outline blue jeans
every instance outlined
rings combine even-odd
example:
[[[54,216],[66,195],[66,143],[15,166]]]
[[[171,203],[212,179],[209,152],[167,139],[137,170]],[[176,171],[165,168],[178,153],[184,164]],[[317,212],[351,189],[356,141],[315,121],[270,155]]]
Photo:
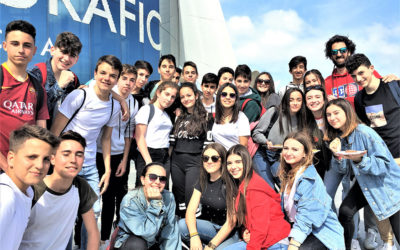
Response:
[[[98,171],[96,165],[92,165],[90,166],[84,166],[81,171],[80,170],[79,176],[83,177],[88,183],[96,194],[100,197],[100,189],[98,186],[99,182],[99,178]],[[82,223],[81,236],[81,250],[86,250],[87,248],[87,231],[85,227],[84,223]],[[93,206],[94,214],[95,212],[96,222],[98,217],[99,217],[101,212],[100,199],[97,199]]]
[[[196,219],[196,228],[202,242],[206,244],[213,239],[218,232],[220,230],[221,226],[206,220]],[[186,224],[185,219],[180,219],[178,224],[181,236],[183,242],[189,243],[190,241],[190,235]],[[216,249],[219,250],[223,249],[226,247],[239,241],[239,238],[237,232],[236,232],[220,244]]]
[[[277,178],[280,161],[279,162],[280,152],[278,151],[271,151],[267,149],[264,147],[259,147],[259,148],[253,158],[255,172],[256,171],[274,190],[275,188],[274,182],[278,184],[279,187],[279,182]]]
[[[240,241],[236,243],[228,246],[229,247],[224,248],[224,250],[246,250],[247,245],[248,244],[243,241]],[[277,243],[268,248],[268,250],[286,250],[288,249],[288,245],[283,244],[279,243]]]

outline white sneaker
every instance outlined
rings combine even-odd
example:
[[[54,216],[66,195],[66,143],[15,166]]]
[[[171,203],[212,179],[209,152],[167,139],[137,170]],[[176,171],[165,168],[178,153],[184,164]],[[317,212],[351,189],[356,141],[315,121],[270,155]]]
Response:
[[[378,247],[378,242],[376,242],[377,234],[377,233],[374,229],[370,228],[369,228],[367,232],[366,238],[364,242],[364,247],[367,249],[374,249]]]
[[[396,247],[393,245],[388,244],[390,243],[384,243],[384,244],[380,246],[379,250],[396,250]]]
[[[356,239],[352,239],[351,245],[351,249],[354,250],[361,250],[361,248],[358,240]]]

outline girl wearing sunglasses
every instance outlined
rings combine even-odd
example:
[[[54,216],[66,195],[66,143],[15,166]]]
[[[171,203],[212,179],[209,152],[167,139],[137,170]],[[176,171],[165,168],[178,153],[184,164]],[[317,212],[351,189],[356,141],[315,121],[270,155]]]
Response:
[[[168,151],[169,143],[169,136],[172,129],[172,123],[169,116],[165,110],[173,104],[178,92],[178,85],[172,82],[163,82],[158,87],[154,96],[149,105],[142,106],[135,117],[136,128],[135,131],[135,137],[140,154],[139,153],[135,163],[137,172],[136,177],[136,182],[135,186],[141,185],[141,182],[139,178],[145,165],[154,161],[162,163],[166,168],[168,179],[169,177],[170,168]]]
[[[286,215],[288,221],[292,223],[292,228],[289,235],[290,241],[289,250],[304,249],[344,249],[344,242],[343,229],[339,222],[337,217],[331,206],[332,200],[327,193],[322,180],[316,170],[313,164],[313,146],[308,133],[304,132],[293,132],[285,138],[281,155],[281,160],[279,176],[282,186],[281,190],[282,208]]]
[[[268,72],[262,72],[256,77],[255,81],[256,89],[260,95],[261,97],[261,102],[263,106],[267,109],[268,109],[273,106],[275,106],[275,107],[279,106],[281,100],[279,96],[275,91],[274,81],[271,74]]]
[[[254,142],[258,143],[260,146],[254,156],[255,169],[260,176],[274,189],[276,183],[279,187],[279,181],[277,177],[280,157],[280,152],[282,147],[282,143],[285,137],[291,132],[303,129],[307,127],[307,115],[303,92],[297,88],[289,88],[285,93],[280,104],[279,108],[272,107],[266,111],[253,131],[252,137]]]
[[[124,197],[121,204],[120,219],[118,226],[118,233],[115,244],[115,249],[126,250],[133,249],[137,250],[158,249],[166,250],[173,249],[181,249],[181,244],[178,225],[175,216],[175,201],[172,193],[164,189],[167,182],[166,171],[161,163],[153,162],[146,165],[140,177],[142,186],[131,191]]]
[[[329,169],[329,163],[332,156],[331,152],[324,141],[323,138],[325,127],[323,116],[325,105],[328,101],[324,88],[320,85],[313,85],[305,88],[305,94],[306,106],[310,114],[309,116],[314,118],[314,120],[310,119],[308,123],[308,127],[310,134],[312,137],[312,142],[315,149],[319,151],[314,154],[314,165],[322,179],[324,179],[325,174]]]
[[[257,173],[253,171],[251,157],[246,147],[239,145],[235,145],[228,150],[227,157],[227,170],[232,180],[231,182],[227,182],[226,196],[228,207],[228,214],[235,214],[238,226],[243,228],[242,236],[243,240],[224,248],[228,250],[241,249],[267,249],[271,250],[282,249],[287,249],[288,243],[287,237],[290,231],[290,224],[284,219],[284,215],[281,209],[279,194],[274,191]]]
[[[238,241],[238,237],[232,230],[234,226],[233,214],[227,215],[227,206],[226,195],[227,189],[226,182],[231,180],[224,169],[226,162],[226,151],[224,147],[217,143],[213,143],[206,146],[202,154],[203,166],[200,170],[200,177],[194,188],[186,213],[186,218],[179,221],[179,227],[182,239],[185,243],[189,245],[191,250],[202,250],[203,244],[207,245],[204,249],[221,249]],[[196,217],[201,204],[200,216]],[[229,200],[228,206],[232,206],[232,200]]]
[[[201,101],[199,92],[194,84],[188,82],[182,84],[179,90],[179,94],[182,112],[178,117],[174,125],[173,132],[171,136],[171,145],[172,149],[171,162],[171,173],[173,185],[172,189],[177,203],[177,215],[183,218],[185,214],[187,204],[188,204],[193,191],[193,186],[197,181],[201,164],[201,155],[208,131],[212,129],[213,119],[212,114],[208,115]]]
[[[353,216],[362,208],[369,205],[379,221],[381,221],[388,218],[397,241],[400,242],[400,185],[398,181],[400,178],[400,169],[382,138],[371,128],[363,124],[360,124],[356,114],[350,103],[344,99],[334,99],[329,102],[325,108],[324,117],[327,131],[326,136],[329,141],[332,141],[329,147],[332,151],[334,156],[331,161],[331,165],[334,170],[342,174],[350,174],[356,180],[348,193],[344,199],[339,209],[339,220],[344,228],[344,232],[346,248],[350,250],[354,228]]]
[[[235,85],[231,83],[224,83],[219,89],[217,93],[216,102],[216,106],[215,121],[212,130],[212,136],[214,141],[221,144],[228,150],[231,146],[241,143],[240,144],[247,146],[248,139],[250,135],[250,128],[249,121],[245,114],[240,111],[238,91]]]

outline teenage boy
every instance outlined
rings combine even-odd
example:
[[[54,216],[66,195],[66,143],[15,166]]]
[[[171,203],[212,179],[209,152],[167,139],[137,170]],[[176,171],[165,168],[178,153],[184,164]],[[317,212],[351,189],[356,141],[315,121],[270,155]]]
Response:
[[[70,70],[78,61],[82,46],[82,44],[77,36],[70,32],[62,32],[57,37],[54,46],[52,46],[50,50],[51,58],[44,63],[39,63],[30,71],[44,84],[47,94],[47,104],[50,118],[47,122],[47,128],[50,128],[60,105],[67,95],[79,86],[80,84],[78,77]]]
[[[204,106],[208,113],[215,113],[215,93],[218,87],[218,76],[212,73],[208,73],[203,76],[201,85],[202,95],[202,102]]]
[[[182,75],[183,76],[184,82],[189,82],[195,84],[196,84],[197,79],[198,77],[198,73],[197,66],[194,62],[190,61],[184,62]]]
[[[228,67],[223,67],[221,68],[220,68],[217,75],[218,77],[218,86],[220,86],[225,83],[230,82],[228,83],[233,83],[234,70],[232,68]]]
[[[177,84],[179,85],[180,81],[181,73],[182,73],[182,69],[178,67],[176,67],[175,70],[174,77],[173,75],[172,81]]]
[[[307,70],[307,61],[305,57],[303,56],[295,56],[290,60],[289,65],[289,72],[292,76],[292,81],[288,84],[280,89],[278,93],[281,98],[282,98],[288,88],[298,88],[302,91],[304,92],[303,76]]]
[[[139,102],[139,108],[144,105],[149,103],[148,93],[146,93],[144,89],[148,82],[150,76],[153,72],[153,69],[151,65],[147,61],[141,60],[137,60],[139,61],[136,61],[134,66],[135,66],[137,73],[135,84],[131,92],[132,96]]]
[[[108,186],[111,172],[110,164],[111,138],[112,128],[118,124],[118,118],[120,111],[120,107],[118,103],[111,98],[111,91],[117,82],[122,69],[122,65],[119,59],[112,55],[106,55],[99,58],[96,65],[94,73],[95,83],[87,88],[75,90],[69,94],[61,105],[51,129],[54,134],[58,135],[65,130],[72,130],[79,133],[86,139],[87,145],[85,149],[85,158],[82,169],[79,175],[86,179],[99,198],[106,190]],[[96,141],[101,131],[103,131],[101,139],[105,169],[105,173],[99,178],[98,171],[96,165]],[[93,207],[97,219],[100,214],[100,202],[98,199]],[[83,229],[81,247],[85,248],[85,233]],[[102,188],[100,193],[100,186]]]
[[[240,107],[241,111],[243,111],[249,120],[249,122],[253,122],[260,118],[261,110],[261,98],[259,94],[255,90],[250,87],[251,79],[251,70],[247,65],[243,64],[244,65],[238,65],[235,71],[234,77],[234,81],[239,93]],[[248,102],[244,104],[245,101]]]
[[[128,180],[129,170],[128,158],[135,125],[135,116],[138,110],[139,103],[130,94],[135,82],[137,74],[135,67],[127,64],[123,64],[123,68],[117,84],[114,88],[114,91],[122,97],[128,104],[130,115],[128,121],[123,121],[120,119],[117,126],[113,127],[111,145],[111,172],[108,190],[102,195],[101,231],[101,241],[103,245],[107,239],[109,239],[114,218],[115,211],[117,211],[115,224],[118,224],[119,218],[120,204],[128,189]],[[100,141],[98,138],[96,160],[98,172],[100,176],[105,172],[105,166],[103,162],[103,152]]]
[[[154,96],[159,85],[163,82],[167,81],[171,81],[173,76],[174,76],[176,66],[176,62],[175,58],[172,54],[168,54],[160,57],[158,65],[158,72],[160,75],[161,79],[158,81],[154,81],[146,86],[145,92],[149,93],[149,97],[151,100]]]
[[[20,244],[30,216],[33,196],[33,190],[31,186],[39,183],[46,175],[50,165],[50,159],[54,148],[58,146],[59,140],[54,135],[44,128],[34,125],[25,124],[11,133],[9,143],[9,151],[7,157],[8,167],[5,173],[0,174],[0,249],[17,250]]]
[[[44,180],[34,186],[34,196],[32,209],[27,228],[26,229],[19,250],[37,250],[44,249],[65,250],[71,235],[78,212],[82,217],[88,233],[88,249],[97,250],[99,246],[100,237],[92,207],[97,198],[96,193],[92,190],[87,181],[77,175],[81,171],[84,160],[84,153],[86,142],[84,138],[78,133],[72,131],[68,131],[60,135],[60,144],[51,160],[54,170],[52,174],[45,177]]]
[[[1,65],[0,90],[0,122],[1,126],[0,133],[0,170],[8,168],[6,159],[9,148],[9,136],[11,132],[26,123],[31,124],[36,124],[46,128],[46,121],[49,117],[47,106],[47,99],[43,88],[39,81],[34,77],[28,74],[26,70],[28,64],[32,59],[36,51],[35,41],[36,31],[34,27],[28,22],[21,20],[9,22],[6,28],[5,33],[5,40],[2,44],[4,50],[7,54],[7,61]]]

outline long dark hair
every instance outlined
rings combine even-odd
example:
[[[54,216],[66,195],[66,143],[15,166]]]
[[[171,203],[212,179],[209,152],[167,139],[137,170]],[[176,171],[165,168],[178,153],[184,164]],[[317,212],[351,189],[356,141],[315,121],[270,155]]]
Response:
[[[187,108],[181,105],[182,113],[178,117],[174,125],[173,131],[176,138],[180,130],[184,130],[188,132],[188,136],[198,136],[202,134],[207,132],[207,123],[208,119],[207,112],[204,107],[200,99],[200,93],[194,84],[188,82],[184,82],[180,87],[178,92],[178,96],[182,88],[190,88],[193,92],[196,98],[195,104],[194,105],[194,109],[192,114],[188,112]]]
[[[322,75],[319,70],[315,69],[312,69],[308,71],[304,74],[303,79],[304,87],[306,86],[305,81],[306,76],[308,76],[310,74],[314,74],[319,80],[321,84],[321,85],[325,91],[325,81]]]
[[[266,106],[268,100],[270,95],[273,93],[275,93],[275,89],[274,82],[272,75],[268,72],[266,72],[264,71],[257,75],[257,76],[255,79],[254,86],[256,90],[257,90],[261,97],[261,101],[264,106]],[[267,75],[270,80],[270,82],[269,86],[268,91],[264,92],[260,92],[257,87],[257,82],[262,75]]]
[[[225,83],[218,89],[216,99],[216,106],[215,121],[217,124],[221,124],[224,113],[224,109],[221,103],[221,95],[223,91],[226,87],[229,87],[233,89],[236,95],[236,99],[234,104],[232,108],[233,114],[232,112],[232,117],[230,122],[232,123],[237,122],[240,109],[239,100],[239,93],[235,85],[231,83]]]
[[[240,193],[239,198],[239,204],[238,208],[236,212],[236,216],[238,225],[245,225],[246,221],[245,219],[246,215],[246,201],[245,196],[246,198],[247,187],[253,175],[252,159],[246,147],[242,145],[238,144],[229,149],[227,155],[227,159],[231,155],[237,155],[241,157],[243,166],[243,172],[241,177],[240,177],[238,185],[234,183],[236,183],[230,175],[231,181],[229,185],[236,185],[228,189],[228,182],[227,185],[227,204],[229,199],[232,204],[234,204],[234,199],[237,195],[238,190],[238,186],[244,181],[244,187],[243,192]],[[229,214],[234,214],[235,210],[234,206],[230,206],[232,207],[227,207]]]
[[[288,122],[287,121],[286,127],[289,132],[289,124],[291,124],[290,107],[290,96],[293,92],[297,92],[296,91],[300,93],[302,97],[302,104],[300,109],[296,114],[298,129],[296,130],[301,130],[307,127],[307,118],[309,118],[305,104],[305,98],[303,93],[300,89],[296,88],[289,88],[285,93],[282,99],[281,104],[279,108],[279,122],[280,134],[284,133],[283,125],[284,126],[282,119],[284,117],[286,118]]]

